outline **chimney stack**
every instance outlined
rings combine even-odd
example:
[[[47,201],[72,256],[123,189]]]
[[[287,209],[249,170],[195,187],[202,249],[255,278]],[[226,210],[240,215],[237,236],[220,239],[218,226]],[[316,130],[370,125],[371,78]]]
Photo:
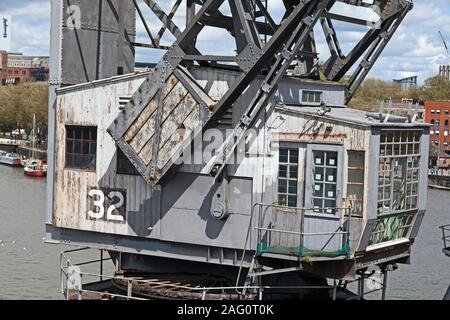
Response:
[[[450,65],[445,66],[444,64],[444,66],[440,66],[439,69],[439,75],[444,78],[448,80],[450,80]]]

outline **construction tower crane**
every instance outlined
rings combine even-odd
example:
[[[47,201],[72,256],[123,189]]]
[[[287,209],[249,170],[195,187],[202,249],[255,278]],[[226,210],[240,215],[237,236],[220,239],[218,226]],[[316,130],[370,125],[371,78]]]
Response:
[[[440,38],[442,41],[444,47],[446,51],[448,56],[450,57],[450,54],[448,46],[443,35],[441,31],[439,30],[438,32],[440,36]]]

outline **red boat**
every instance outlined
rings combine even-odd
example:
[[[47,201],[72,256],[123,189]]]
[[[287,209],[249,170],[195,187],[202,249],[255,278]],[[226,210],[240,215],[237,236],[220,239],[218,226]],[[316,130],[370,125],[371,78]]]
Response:
[[[47,163],[43,161],[39,161],[38,163],[33,162],[32,164],[27,166],[24,168],[24,172],[26,176],[38,178],[45,177],[47,176]]]

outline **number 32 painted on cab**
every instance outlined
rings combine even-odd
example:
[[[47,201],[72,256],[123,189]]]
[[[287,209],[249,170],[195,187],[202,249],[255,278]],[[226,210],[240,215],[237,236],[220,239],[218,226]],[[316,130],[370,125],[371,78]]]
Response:
[[[108,222],[125,223],[126,221],[126,214],[125,210],[126,204],[126,192],[122,190],[107,190],[91,189],[88,193],[88,207],[87,218],[91,220],[104,220]]]

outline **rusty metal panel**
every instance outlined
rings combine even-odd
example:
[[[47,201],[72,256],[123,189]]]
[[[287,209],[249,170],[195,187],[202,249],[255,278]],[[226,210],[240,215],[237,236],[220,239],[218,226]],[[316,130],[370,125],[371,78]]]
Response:
[[[177,123],[171,122],[172,126],[168,129],[168,132],[172,132],[169,138],[165,139],[164,145],[160,150],[158,157],[158,169],[161,170],[173,155],[176,151],[175,150],[176,146],[181,144],[188,137],[193,133],[195,129],[200,123],[200,106],[196,103],[194,101],[192,97],[185,100],[190,100],[194,107],[187,113],[188,115],[184,120],[180,119],[182,128],[181,130],[179,124],[177,127]],[[167,137],[164,133],[163,138]],[[186,106],[191,104],[187,103],[186,102]]]
[[[155,124],[157,113],[157,97],[154,97],[125,135],[125,139],[133,149],[147,165],[152,158],[151,151],[151,147],[155,130]],[[164,89],[163,108],[163,116],[166,121],[172,109],[177,107],[182,99],[187,93],[187,90],[180,84],[176,78],[172,76],[167,82],[167,84]]]
[[[173,74],[167,80],[163,90],[161,120],[161,125],[159,129],[159,151],[156,156],[157,160],[157,172],[161,171],[172,156],[171,152],[175,146],[183,142],[185,138],[189,136],[200,123],[200,102],[196,100],[182,82],[177,79]],[[155,95],[123,136],[124,141],[126,141],[142,163],[148,167],[154,158],[153,151],[155,140],[157,118],[158,116],[158,95]]]
[[[154,132],[154,124],[156,116],[156,103],[153,99],[147,108],[151,113],[150,117],[139,130],[133,139],[129,140],[131,146],[135,152],[139,154],[145,146],[153,136]]]
[[[153,117],[157,107],[156,99],[152,99],[147,107],[143,111],[132,125],[124,135],[125,141],[132,143],[135,137],[149,120],[152,115]],[[172,75],[168,80],[164,90],[164,96],[167,96],[174,87],[178,84],[178,80]],[[136,147],[135,151],[138,152],[136,149],[140,149]]]

